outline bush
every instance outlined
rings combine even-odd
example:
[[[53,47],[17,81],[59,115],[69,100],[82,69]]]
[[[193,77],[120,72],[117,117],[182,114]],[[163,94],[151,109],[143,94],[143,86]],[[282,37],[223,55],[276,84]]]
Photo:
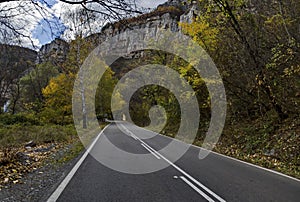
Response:
[[[76,131],[73,125],[67,126],[50,125],[38,126],[31,126],[11,125],[7,125],[0,128],[0,147],[4,148],[9,147],[13,147],[23,145],[27,142],[32,140],[38,144],[42,143],[59,142],[67,142],[71,140],[76,137]]]
[[[15,115],[7,114],[3,114],[1,115],[0,116],[0,125],[23,125],[21,126],[30,125],[42,125],[40,121],[33,115],[29,114],[19,114]]]

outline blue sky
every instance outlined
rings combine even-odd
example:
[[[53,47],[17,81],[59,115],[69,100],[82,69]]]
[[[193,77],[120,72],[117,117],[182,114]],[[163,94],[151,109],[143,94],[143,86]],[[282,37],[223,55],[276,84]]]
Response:
[[[33,37],[37,39],[38,39],[39,43],[42,45],[46,44],[50,42],[54,39],[61,36],[64,32],[66,30],[66,26],[64,26],[64,24],[58,17],[54,16],[53,15],[52,19],[46,21],[46,20],[42,19],[34,29],[32,32]],[[153,8],[162,3],[166,2],[168,0],[137,0],[137,4],[144,7],[149,8]],[[57,0],[38,0],[42,3],[45,4],[50,8],[57,4]]]
[[[40,21],[38,26],[34,29],[32,33],[33,37],[38,39],[41,45],[51,42],[54,39],[62,35],[64,31],[66,28],[62,22],[56,17],[54,17],[50,20],[47,20],[47,21],[43,19]]]
[[[52,19],[48,20],[42,19],[39,23],[35,28],[32,33],[33,37],[39,40],[40,44],[43,45],[50,42],[54,39],[62,35],[64,31],[66,28],[59,18],[55,17],[57,16],[53,16]],[[55,0],[38,0],[42,3],[45,4],[50,8],[58,2]]]
[[[51,7],[58,2],[56,1],[58,0],[38,0],[42,3],[46,3],[45,4],[49,6],[47,7]]]

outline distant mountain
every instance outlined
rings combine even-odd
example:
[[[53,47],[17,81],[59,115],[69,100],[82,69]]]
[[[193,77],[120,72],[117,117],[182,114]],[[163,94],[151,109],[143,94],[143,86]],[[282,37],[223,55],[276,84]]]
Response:
[[[34,64],[37,58],[37,52],[33,50],[27,48],[16,46],[8,45],[4,44],[0,44],[0,64],[1,72],[4,71],[9,71],[14,72],[17,74],[19,74],[23,72],[28,69],[29,65],[29,63]]]

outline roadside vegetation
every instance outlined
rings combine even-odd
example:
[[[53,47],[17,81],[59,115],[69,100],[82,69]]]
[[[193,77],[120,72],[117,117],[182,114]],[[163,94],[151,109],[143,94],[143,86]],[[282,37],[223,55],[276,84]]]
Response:
[[[9,99],[13,100],[5,112],[1,111],[0,116],[0,188],[8,183],[22,183],[22,177],[25,173],[30,172],[46,164],[59,165],[75,158],[83,151],[84,147],[78,136],[74,125],[72,113],[72,97],[74,82],[77,76],[78,71],[87,56],[95,47],[90,41],[78,36],[78,38],[70,43],[67,52],[62,55],[57,55],[55,52],[49,53],[49,58],[46,57],[42,63],[32,66],[31,71],[20,78],[13,81],[13,87]],[[108,88],[97,94],[98,98],[102,100],[108,96],[108,92],[112,91],[113,83],[116,81],[112,79],[112,72],[108,71],[102,80],[103,81],[98,84]],[[108,117],[110,101],[103,102],[105,103],[96,106],[102,109],[97,112],[99,119],[99,130],[103,125],[104,119]],[[61,60],[62,56],[65,59]]]
[[[297,28],[300,21],[300,1],[249,1],[239,0],[235,1],[217,0],[212,1],[198,0],[200,16],[196,17],[192,24],[181,23],[183,30],[202,46],[210,54],[217,66],[222,76],[226,90],[228,105],[227,119],[223,134],[216,148],[218,152],[241,159],[246,161],[300,178],[300,98],[299,94],[300,86],[300,40]],[[201,142],[201,135],[198,140]]]
[[[299,23],[300,4],[297,0],[273,1],[254,1],[238,0],[234,1],[220,0],[198,0],[199,7],[192,23],[179,23],[182,30],[207,51],[214,61],[220,72],[226,89],[228,105],[226,124],[221,138],[214,151],[300,178],[300,49]],[[25,65],[32,65],[29,72],[12,80],[10,98],[12,107],[0,113],[0,184],[21,182],[22,175],[33,170],[47,162],[61,163],[77,156],[83,149],[73,125],[72,108],[72,98],[73,86],[79,69],[90,52],[95,48],[96,44],[78,34],[77,38],[69,43],[69,51],[58,58],[64,57],[63,61],[55,60],[57,52],[50,53],[52,60],[44,60],[41,64],[35,65],[28,61]],[[114,63],[99,83],[102,90],[96,93],[96,111],[99,122],[112,117],[109,98],[118,80],[131,69],[146,64],[158,64],[167,65],[177,71],[195,90],[201,113],[200,127],[194,144],[201,146],[209,124],[211,103],[208,91],[204,81],[192,66],[175,56],[162,52],[146,51],[144,58],[127,59],[121,58]],[[153,105],[162,105],[166,110],[168,122],[161,133],[173,137],[180,126],[180,107],[174,95],[164,88],[153,85],[139,89],[132,98],[130,105],[132,119],[137,125],[146,126],[150,123],[148,112]],[[183,14],[175,7],[158,8],[154,13],[132,18],[114,25],[121,28],[123,23],[135,23],[140,20],[143,22],[154,15],[162,15],[169,12],[173,15]],[[88,127],[88,117],[82,117],[82,128]],[[60,155],[60,149],[70,148],[66,154]],[[58,157],[50,160],[57,151]],[[84,106],[78,110],[84,112]],[[120,112],[124,106],[120,104]]]
[[[192,23],[179,23],[182,30],[207,51],[215,63],[219,70],[225,86],[228,105],[226,124],[222,136],[215,149],[216,151],[233,157],[300,178],[300,116],[300,97],[299,93],[300,87],[300,42],[298,26],[300,21],[300,5],[298,1],[253,1],[239,0],[235,1],[217,0],[212,1],[204,0],[197,1],[199,8],[193,11],[194,19]],[[210,118],[210,98],[204,82],[190,65],[170,54],[160,51],[147,54],[146,58],[131,60],[118,61],[112,67],[116,72],[116,77],[121,78],[126,68],[130,69],[147,64],[157,64],[166,65],[175,70],[186,79],[196,92],[201,112],[201,120],[197,138],[194,143],[201,146],[207,130]],[[146,126],[150,121],[148,114],[150,107],[157,104],[164,107],[167,113],[168,122],[162,133],[169,136],[175,136],[180,123],[180,109],[176,100],[168,90],[154,85],[139,89],[131,101],[132,118],[139,126]],[[117,71],[122,68],[121,72]]]
[[[15,82],[16,88],[16,93],[12,93],[10,100],[14,100],[14,108],[9,107],[7,112],[0,114],[0,184],[4,185],[11,182],[18,183],[22,182],[21,178],[26,172],[30,172],[47,163],[51,162],[53,165],[62,163],[74,158],[84,149],[78,137],[72,120],[71,103],[73,83],[75,78],[75,73],[81,65],[74,62],[74,49],[79,46],[82,40],[77,40],[75,44],[71,44],[70,52],[66,56],[66,61],[61,63],[54,60],[44,62],[33,67],[29,74],[25,75]],[[81,62],[88,52],[86,47],[80,47],[83,53],[78,54]],[[66,148],[69,148],[62,155],[60,151]]]
[[[212,1],[198,0],[200,16],[196,16],[192,24],[181,23],[183,30],[188,34],[209,53],[220,71],[226,90],[228,105],[227,118],[225,127],[220,141],[215,149],[218,152],[268,168],[300,178],[300,100],[299,94],[300,86],[300,40],[297,28],[300,21],[300,1],[249,1],[239,0],[235,1],[217,0]],[[199,135],[196,144],[200,144],[204,136]]]
[[[15,115],[4,114],[0,116],[0,179],[1,177],[0,188],[8,183],[22,183],[22,178],[27,172],[31,172],[46,164],[52,158],[54,158],[53,163],[54,166],[58,162],[68,158],[69,153],[65,153],[60,156],[57,156],[57,152],[67,147],[72,147],[81,145],[80,150],[76,149],[76,157],[83,148],[77,136],[73,125],[58,125],[41,123],[38,119],[30,115],[21,114]],[[71,153],[74,149],[70,149]]]

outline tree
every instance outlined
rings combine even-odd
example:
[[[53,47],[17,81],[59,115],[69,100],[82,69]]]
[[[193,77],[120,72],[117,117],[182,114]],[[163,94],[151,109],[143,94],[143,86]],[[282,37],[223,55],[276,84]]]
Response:
[[[18,84],[20,78],[31,68],[34,66],[34,62],[36,58],[36,52],[29,49],[23,48],[16,46],[12,46],[0,44],[0,106],[2,107],[16,92],[13,91],[18,89],[13,87]]]
[[[44,97],[43,96],[42,91],[49,83],[52,78],[57,76],[59,74],[59,70],[58,67],[54,66],[49,62],[48,62],[36,65],[33,69],[20,79],[20,97],[21,101],[19,107],[23,110],[32,110],[38,113],[41,109],[44,101]]]
[[[300,56],[296,50],[299,45],[299,36],[296,29],[300,20],[299,13],[300,6],[299,1],[254,1],[238,0],[234,1],[220,0],[199,0],[200,8],[200,17],[197,17],[193,23],[200,26],[193,26],[184,25],[183,29],[193,37],[201,36],[201,39],[208,39],[212,37],[206,31],[216,29],[216,35],[217,43],[214,43],[216,47],[208,46],[202,41],[197,42],[201,45],[208,51],[221,71],[227,90],[231,111],[234,115],[251,116],[262,115],[269,111],[275,111],[281,120],[294,113],[290,110],[292,105],[294,109],[297,105],[288,101],[285,93],[290,92],[295,95],[298,88],[294,81],[289,90],[283,90],[282,86],[284,86],[288,83],[286,79],[282,79],[284,74],[284,69],[290,69],[293,73],[298,65],[297,58]],[[292,77],[297,78],[294,72]],[[205,22],[209,29],[205,28]]]
[[[103,76],[99,82],[98,88],[96,92],[95,103],[96,110],[97,116],[98,119],[102,120],[106,118],[112,118],[111,104],[113,89],[114,91],[114,87],[117,83],[117,81],[114,77],[114,73],[111,69],[107,69]],[[118,108],[121,109],[121,108],[122,107]]]
[[[87,128],[88,121],[85,97],[86,97],[86,84],[83,83],[84,78],[84,75],[79,72],[78,74],[78,72],[81,66],[88,55],[91,52],[94,45],[89,41],[88,40],[84,40],[80,34],[71,44],[70,47],[70,51],[67,57],[67,59],[63,66],[63,70],[69,74],[77,74],[80,79],[81,83],[80,88],[80,92],[82,100],[82,104],[83,124],[83,128]]]
[[[64,124],[68,124],[72,123],[72,93],[75,76],[76,75],[72,74],[67,75],[65,74],[61,74],[51,79],[48,86],[42,90],[43,95],[45,98],[45,104],[44,108],[42,112],[42,117],[48,122],[62,125]]]
[[[45,99],[44,102],[43,116],[47,119],[52,122],[59,123],[59,124],[70,123],[71,116],[72,112],[72,97],[74,82],[76,77],[80,77],[80,81],[83,81],[82,76],[78,71],[88,55],[91,51],[94,45],[86,39],[83,39],[80,35],[75,40],[70,43],[70,48],[66,58],[66,61],[57,68],[60,73],[57,77],[52,78],[50,81],[42,91],[43,98]],[[85,98],[89,92],[87,87],[86,90],[86,85],[82,83],[82,84],[78,90],[82,98],[81,109],[83,113],[83,127],[86,128],[88,123],[87,110],[86,105]],[[55,116],[62,117],[55,122]]]

